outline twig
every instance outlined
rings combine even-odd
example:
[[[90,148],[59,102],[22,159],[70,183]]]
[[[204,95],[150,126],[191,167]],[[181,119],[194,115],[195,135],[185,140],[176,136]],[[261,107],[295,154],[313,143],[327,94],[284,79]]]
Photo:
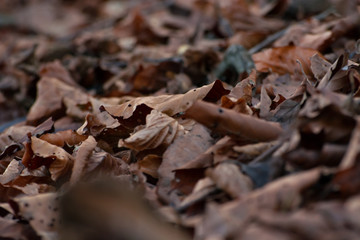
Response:
[[[197,101],[186,111],[185,116],[191,118],[217,132],[254,141],[269,141],[276,140],[284,132],[279,123],[270,122],[247,115],[240,113],[238,113],[232,110],[222,108],[214,104],[201,101]]]

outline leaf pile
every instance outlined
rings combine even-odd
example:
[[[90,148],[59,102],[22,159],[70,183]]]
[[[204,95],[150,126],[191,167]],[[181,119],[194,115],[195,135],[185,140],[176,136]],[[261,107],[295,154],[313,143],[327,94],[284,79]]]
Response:
[[[357,239],[360,233],[360,6],[357,0],[253,1],[236,0],[218,1],[149,1],[143,0],[129,1],[97,0],[91,1],[41,0],[19,1],[0,1],[0,239],[9,239],[289,239]]]

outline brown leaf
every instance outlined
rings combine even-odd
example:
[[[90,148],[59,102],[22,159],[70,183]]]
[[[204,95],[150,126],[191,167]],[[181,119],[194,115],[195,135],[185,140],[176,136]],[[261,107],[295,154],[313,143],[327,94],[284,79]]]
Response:
[[[24,193],[20,190],[14,187],[9,186],[5,186],[1,184],[0,185],[0,202],[8,202],[10,199],[23,194]]]
[[[70,74],[64,67],[59,60],[55,60],[55,61],[47,63],[42,65],[39,71],[39,75],[42,77],[55,78],[60,80],[67,84],[75,87],[79,87],[75,81],[72,78]]]
[[[52,115],[60,114],[62,110],[63,106],[63,99],[72,99],[72,101],[76,101],[77,104],[81,103],[85,103],[89,101],[89,96],[80,90],[68,85],[61,81],[55,78],[44,77],[38,82],[37,87],[37,98],[35,102],[32,106],[27,116],[27,121],[30,123],[35,124],[42,120],[42,119],[47,118]]]
[[[277,211],[296,209],[301,202],[301,193],[308,188],[317,182],[321,174],[321,169],[318,168],[295,174],[281,178],[270,183],[261,188],[254,191],[248,194],[243,198],[236,201],[229,202],[220,206],[213,205],[208,205],[203,221],[196,227],[195,236],[199,238],[212,237],[216,237],[221,239],[225,239],[244,229],[247,223],[251,222],[254,217],[261,212],[267,210],[279,210]]]
[[[164,36],[162,36],[156,32],[154,30],[151,26],[147,20],[141,13],[138,9],[134,9],[129,16],[120,28],[119,31],[123,30],[127,31],[131,34],[136,37],[138,45],[139,44],[145,45],[162,44],[166,44],[168,40],[168,37]]]
[[[227,163],[222,163],[217,166],[213,169],[209,169],[206,171],[206,175],[213,180],[217,187],[221,189],[230,195],[234,199],[243,197],[244,195],[248,193],[252,190],[253,186],[251,179],[242,173],[236,165]]]
[[[136,98],[120,105],[114,106],[105,106],[106,111],[113,116],[117,117],[121,117],[127,119],[131,117],[135,111],[137,107],[143,104],[149,107],[158,111],[166,114],[170,116],[183,112],[191,106],[193,102],[199,99],[204,99],[210,101],[217,101],[221,96],[230,92],[224,89],[221,81],[218,80],[213,83],[196,89],[191,90],[184,94],[155,96],[143,97]]]
[[[177,207],[177,211],[183,211],[193,205],[197,204],[202,201],[203,201],[209,196],[219,191],[213,181],[209,178],[208,177],[199,180],[191,193],[182,200],[181,204]]]
[[[103,103],[87,94],[83,90],[67,84],[55,78],[42,77],[37,85],[37,98],[35,102],[32,106],[27,117],[27,121],[31,124],[36,124],[52,115],[54,119],[61,117],[65,112],[70,116],[78,118],[84,118],[87,113],[99,113],[99,108]]]
[[[0,237],[6,239],[24,239],[28,240],[35,239],[38,237],[32,228],[28,225],[21,223],[20,223],[15,220],[10,219],[0,218]]]
[[[256,66],[256,70],[260,72],[275,72],[281,74],[289,73],[292,74],[302,74],[300,66],[297,60],[300,61],[302,67],[306,75],[311,78],[312,74],[310,66],[310,59],[313,55],[318,54],[319,56],[323,56],[319,52],[313,49],[294,46],[287,46],[285,47],[271,48],[255,54],[252,56]]]
[[[13,159],[6,168],[4,173],[0,175],[0,184],[5,184],[11,181],[20,175],[21,171],[25,168],[21,163],[21,162],[14,159]]]
[[[51,178],[55,181],[60,177],[68,173],[73,165],[73,157],[63,149],[55,145],[53,145],[45,141],[35,137],[31,137],[31,148],[34,154],[35,155],[40,157],[44,159],[53,159],[49,165],[49,170],[51,174]],[[26,163],[23,164],[26,166]]]
[[[184,129],[175,119],[155,110],[152,110],[151,113],[146,116],[146,126],[139,126],[135,131],[129,138],[119,141],[119,147],[124,146],[135,150],[140,151],[147,149],[153,149],[158,147],[162,145],[168,146],[178,137],[184,134]]]
[[[151,176],[155,178],[157,178],[159,177],[158,170],[159,166],[161,165],[162,159],[160,156],[152,154],[146,155],[143,159],[138,162],[139,169],[140,171],[150,175]]]
[[[318,80],[322,79],[328,71],[331,65],[330,63],[318,55],[315,55],[310,58],[311,62],[311,69],[313,73],[315,78]]]
[[[359,64],[353,64],[348,61],[348,55],[341,55],[331,66],[323,77],[319,82],[318,87],[320,90],[325,88],[331,91],[335,91],[344,93],[348,93],[352,90],[358,91],[359,85]],[[350,81],[354,80],[353,83]]]
[[[357,117],[356,125],[352,133],[346,153],[340,164],[340,169],[346,169],[352,167],[356,165],[357,158],[359,154],[358,145],[359,147],[360,141],[360,119],[358,118]]]
[[[158,172],[159,176],[159,180],[158,193],[161,198],[168,202],[172,202],[178,198],[173,196],[170,196],[174,194],[173,192],[169,197],[171,186],[171,182],[174,178],[174,174],[172,171],[190,161],[202,153],[208,148],[212,145],[212,139],[208,132],[204,127],[200,125],[196,125],[190,132],[176,139],[172,145],[170,145],[163,155],[163,160],[159,168]]]
[[[234,146],[233,149],[235,151],[238,153],[239,153],[239,155],[237,159],[238,160],[242,162],[246,162],[250,161],[254,159],[258,156],[264,152],[279,143],[277,141],[273,141],[271,142],[264,142],[252,144],[248,144],[241,146]]]
[[[97,144],[97,143],[94,137],[90,136],[86,139],[86,140],[82,142],[80,146],[77,149],[74,161],[74,163],[70,179],[70,184],[74,184],[78,181],[80,180],[84,173],[83,172],[87,164],[87,162],[89,158],[94,150]]]
[[[154,65],[151,65],[144,68],[142,66],[133,77],[132,80],[134,90],[136,90],[142,92],[150,92],[155,91],[161,88],[166,86],[166,81],[167,83],[170,79],[166,76],[166,72],[162,71],[159,67]]]
[[[6,148],[8,146],[15,143],[20,143],[23,141],[24,135],[25,137],[27,133],[32,132],[35,128],[31,126],[11,126],[2,133],[0,135],[0,147],[1,151],[4,151]]]
[[[110,116],[106,111],[105,111],[95,114],[89,114],[86,116],[84,124],[77,130],[77,133],[81,135],[85,135],[89,134],[95,136],[95,137],[102,133],[105,129],[114,129],[118,127],[120,125],[118,121]]]
[[[87,136],[81,135],[80,135],[74,131],[70,130],[65,130],[67,131],[62,131],[55,133],[48,133],[41,136],[39,138],[51,144],[61,147],[63,147],[67,145],[69,146],[73,146],[78,144],[83,141],[86,140]]]
[[[129,167],[124,160],[119,158],[115,157],[108,153],[103,151],[99,151],[101,152],[93,152],[93,153],[89,158],[86,163],[86,165],[83,172],[89,175],[90,176],[106,176],[113,175],[117,176],[122,175],[129,175],[130,173]]]

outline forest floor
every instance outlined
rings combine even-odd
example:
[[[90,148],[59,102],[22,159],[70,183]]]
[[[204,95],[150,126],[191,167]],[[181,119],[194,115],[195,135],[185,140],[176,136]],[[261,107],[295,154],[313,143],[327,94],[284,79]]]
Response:
[[[0,239],[83,239],[172,240],[287,239],[302,240],[360,239],[360,2],[356,0],[273,0],[221,0],[138,0],[132,1],[98,0],[85,1],[51,0],[1,0],[0,5]]]

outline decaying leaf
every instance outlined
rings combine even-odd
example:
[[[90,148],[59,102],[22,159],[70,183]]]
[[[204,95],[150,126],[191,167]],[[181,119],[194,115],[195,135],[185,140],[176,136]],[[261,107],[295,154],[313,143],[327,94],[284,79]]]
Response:
[[[47,193],[45,194],[40,194],[33,196],[26,196],[18,197],[12,200],[10,204],[14,211],[16,216],[20,217],[28,221],[37,234],[42,237],[48,239],[56,239],[56,232],[59,227],[59,198],[56,193]]]

